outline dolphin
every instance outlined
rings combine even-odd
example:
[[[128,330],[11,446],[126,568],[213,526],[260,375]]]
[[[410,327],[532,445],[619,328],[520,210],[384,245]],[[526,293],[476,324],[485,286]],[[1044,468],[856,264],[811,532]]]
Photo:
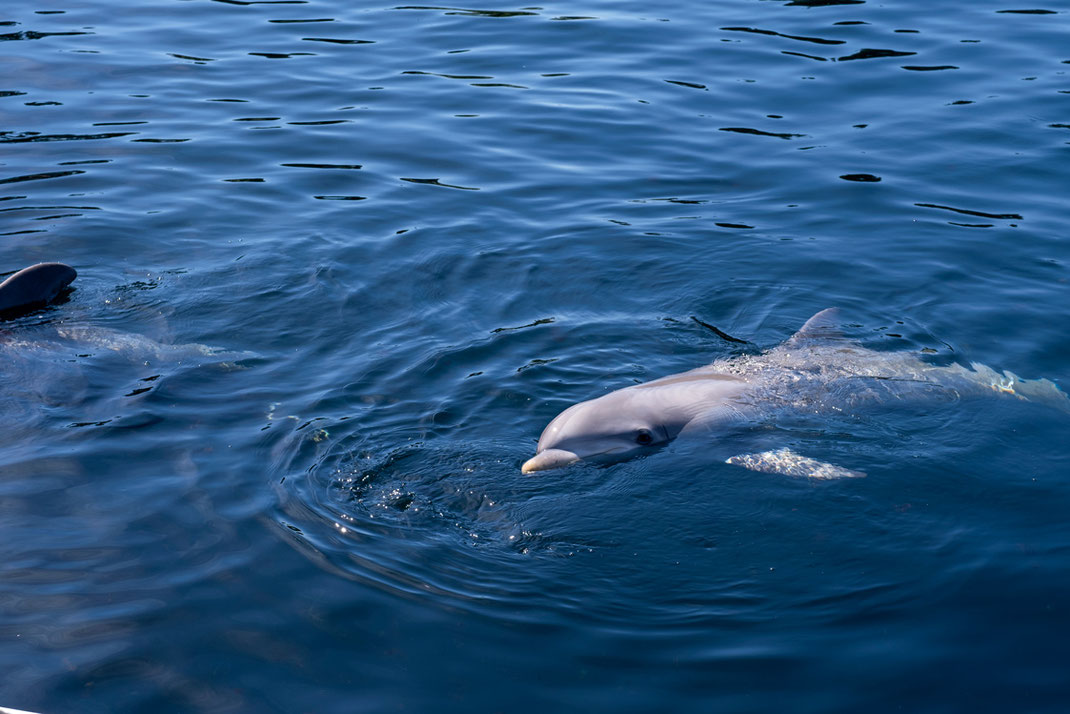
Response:
[[[31,442],[33,435],[46,433],[44,426],[66,420],[72,426],[103,425],[131,412],[130,398],[152,391],[161,378],[187,370],[211,366],[226,370],[243,367],[238,363],[258,357],[255,353],[222,349],[201,344],[166,344],[139,334],[122,332],[76,321],[57,313],[42,319],[32,319],[9,328],[0,321],[0,471],[12,452],[10,446]],[[19,270],[0,284],[0,320],[22,316],[59,298],[77,275],[75,269],[60,263],[43,263]]]
[[[62,263],[48,262],[34,265],[21,269],[0,283],[0,318],[14,317],[43,306],[54,300],[77,276],[75,269]]]
[[[521,466],[523,474],[557,468],[581,461],[609,463],[650,453],[679,437],[710,435],[775,419],[781,414],[852,413],[868,405],[889,401],[937,397],[949,400],[985,394],[1043,402],[1070,413],[1070,398],[1048,379],[1025,380],[1008,371],[999,372],[982,364],[939,366],[927,363],[910,353],[873,351],[841,336],[837,307],[818,312],[784,343],[762,354],[728,357],[696,369],[629,386],[567,408],[549,423],[540,437],[535,455]],[[861,472],[826,463],[783,449],[731,456],[725,462],[756,471],[821,478],[865,476]]]

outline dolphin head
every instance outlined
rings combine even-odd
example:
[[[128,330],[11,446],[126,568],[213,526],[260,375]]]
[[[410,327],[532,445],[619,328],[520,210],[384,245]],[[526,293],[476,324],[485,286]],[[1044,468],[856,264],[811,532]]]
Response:
[[[741,383],[732,377],[695,371],[621,389],[591,400],[578,403],[566,409],[550,422],[541,435],[535,456],[523,464],[522,473],[558,468],[578,461],[613,462],[652,452],[672,440],[692,421],[724,404],[739,391]]]
[[[536,455],[522,465],[523,473],[558,468],[580,460],[602,462],[622,460],[650,451],[672,439],[670,428],[623,389],[595,399],[573,405],[554,418],[543,432],[538,443]]]

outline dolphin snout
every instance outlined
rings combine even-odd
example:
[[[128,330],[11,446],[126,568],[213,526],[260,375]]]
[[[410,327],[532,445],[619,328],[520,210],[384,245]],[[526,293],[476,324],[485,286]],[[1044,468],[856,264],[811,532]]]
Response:
[[[552,469],[562,467],[580,460],[578,455],[570,451],[559,449],[546,449],[527,461],[522,466],[522,473],[526,474],[532,472]]]

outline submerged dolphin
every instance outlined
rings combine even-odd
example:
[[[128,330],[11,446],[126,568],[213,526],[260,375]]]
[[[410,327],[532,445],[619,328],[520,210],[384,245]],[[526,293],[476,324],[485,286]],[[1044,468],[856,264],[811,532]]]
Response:
[[[33,265],[18,271],[0,283],[0,318],[13,317],[45,305],[55,299],[77,276],[75,269],[62,263],[50,262]]]
[[[257,357],[254,353],[221,349],[199,344],[165,344],[145,336],[67,320],[58,313],[40,319],[34,318],[9,326],[0,321],[0,472],[7,458],[12,458],[11,445],[31,443],[34,437],[47,433],[46,426],[66,423],[70,426],[102,425],[136,412],[139,395],[148,393],[168,377],[184,370],[213,366],[229,370],[240,362]],[[21,316],[56,299],[77,275],[75,269],[59,263],[41,263],[16,272],[0,284],[0,320]]]
[[[800,414],[847,412],[880,401],[932,396],[954,399],[971,394],[995,394],[1046,402],[1070,413],[1070,398],[1047,379],[1023,380],[1010,372],[1000,373],[982,364],[939,366],[928,364],[909,353],[875,352],[842,337],[838,330],[838,309],[830,308],[815,314],[796,334],[778,347],[758,355],[744,355],[715,361],[707,366],[629,387],[569,407],[549,423],[541,435],[535,456],[521,466],[524,473],[556,468],[580,461],[615,461],[642,455],[679,437],[752,424],[784,411]],[[865,475],[781,449],[730,457],[726,462],[759,471],[823,478]]]

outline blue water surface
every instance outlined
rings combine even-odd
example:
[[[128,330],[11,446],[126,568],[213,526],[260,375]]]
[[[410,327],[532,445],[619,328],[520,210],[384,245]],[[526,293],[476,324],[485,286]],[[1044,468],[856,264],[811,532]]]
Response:
[[[1010,397],[910,405],[768,425],[770,438],[811,456],[867,472],[867,478],[822,482],[743,470],[714,457],[709,444],[679,442],[643,460],[521,475],[544,425],[565,406],[641,381],[777,345],[820,308],[840,305],[853,338],[875,351],[906,351],[940,364],[976,362],[1069,384],[1070,9],[1064,2],[812,0],[692,0],[654,5],[624,0],[468,7],[382,6],[327,0],[8,0],[0,14],[0,273],[52,259],[80,271],[66,301],[0,327],[0,705],[42,712],[1065,712],[1070,696],[1070,458],[1067,413]],[[725,341],[702,322],[750,344]]]

